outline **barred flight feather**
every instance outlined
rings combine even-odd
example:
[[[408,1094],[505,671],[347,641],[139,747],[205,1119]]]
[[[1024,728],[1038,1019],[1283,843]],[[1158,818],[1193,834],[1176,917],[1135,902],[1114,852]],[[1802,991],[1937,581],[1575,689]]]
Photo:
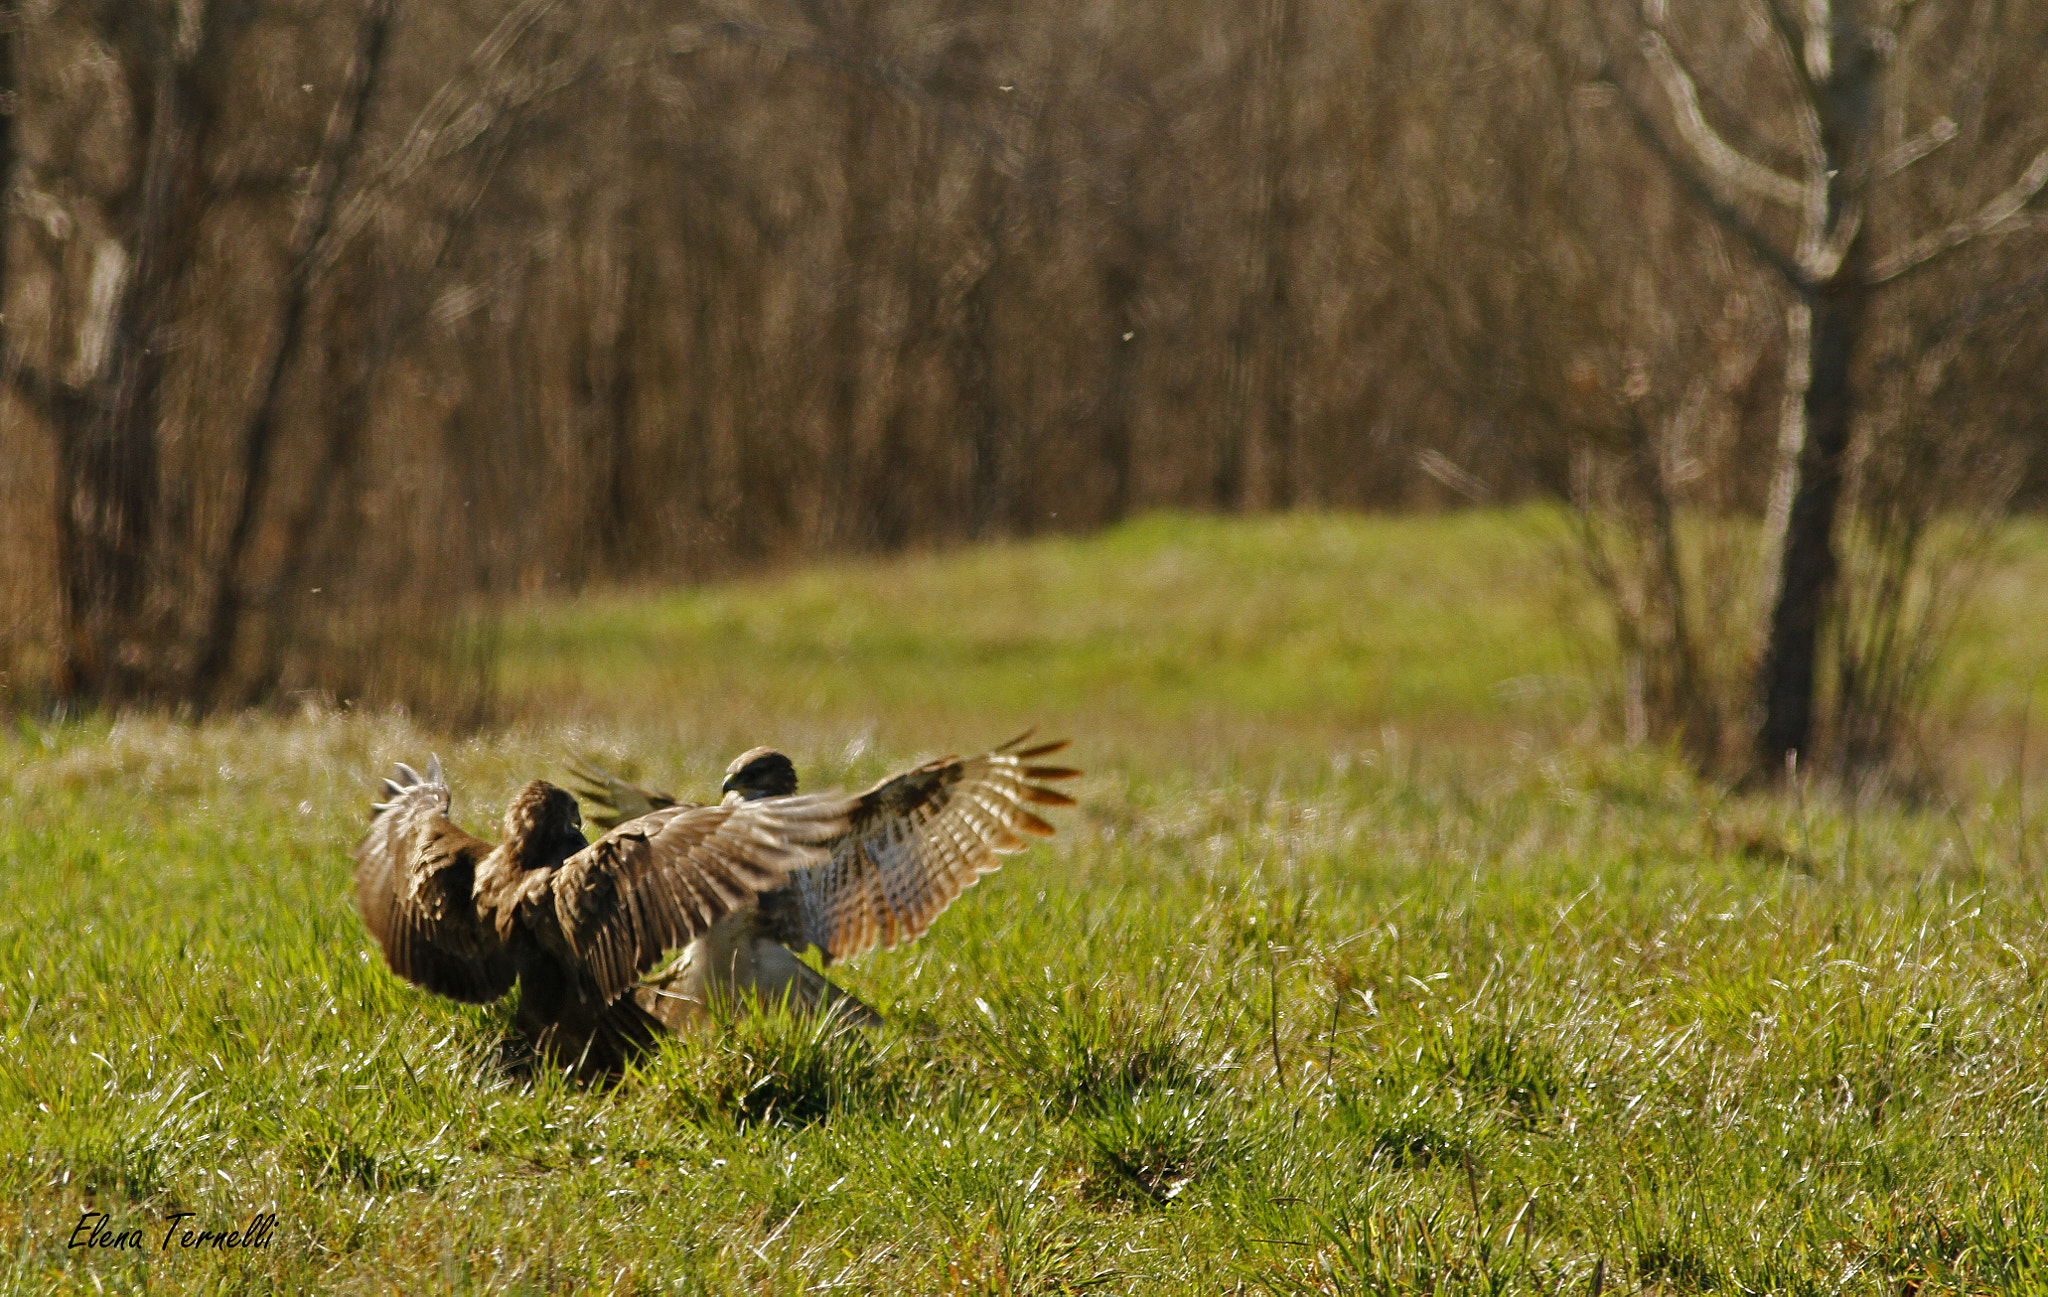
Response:
[[[795,772],[787,757],[764,747],[743,754],[727,771],[725,807],[781,805],[774,823],[764,819],[744,827],[758,841],[758,851],[735,865],[761,896],[724,916],[725,901],[708,906],[715,936],[702,938],[721,952],[743,951],[753,932],[792,948],[817,947],[826,963],[917,939],[967,889],[1032,839],[1054,833],[1053,825],[1027,807],[1071,807],[1074,799],[1046,784],[1078,776],[1078,770],[1038,760],[1065,749],[1063,740],[1026,746],[1030,732],[972,759],[947,758],[917,767],[827,809],[794,796]],[[676,798],[631,784],[586,761],[575,768],[594,823],[661,833]],[[679,986],[678,977],[697,976],[698,993],[709,993],[701,959],[687,954],[660,982],[665,987]],[[787,872],[786,884],[769,891],[751,873],[772,856]],[[815,843],[829,858],[797,859],[801,845]],[[818,977],[831,996],[846,995]],[[733,977],[728,954],[716,957]]]

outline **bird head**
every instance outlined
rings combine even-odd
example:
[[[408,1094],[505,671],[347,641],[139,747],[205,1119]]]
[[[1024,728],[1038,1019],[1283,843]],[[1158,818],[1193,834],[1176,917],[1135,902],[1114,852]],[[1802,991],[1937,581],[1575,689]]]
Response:
[[[795,794],[798,785],[793,763],[786,755],[771,748],[757,747],[744,753],[730,764],[721,790],[725,804]]]
[[[517,844],[529,867],[554,864],[586,846],[587,840],[581,829],[581,813],[575,798],[564,790],[545,781],[536,780],[527,784],[514,798],[506,813],[504,831],[508,844]]]

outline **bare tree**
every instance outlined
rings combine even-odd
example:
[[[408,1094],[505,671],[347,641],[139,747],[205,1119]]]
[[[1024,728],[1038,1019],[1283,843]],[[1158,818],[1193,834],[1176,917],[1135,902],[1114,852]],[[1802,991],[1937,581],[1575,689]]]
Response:
[[[1597,9],[1608,61],[1602,69],[1640,136],[1713,221],[1775,276],[1792,301],[1789,369],[1804,385],[1787,422],[1770,519],[1782,537],[1759,686],[1763,710],[1755,744],[1763,770],[1780,770],[1789,756],[1813,747],[1822,627],[1835,603],[1839,572],[1838,523],[1866,378],[1874,304],[1897,286],[1982,239],[2029,230],[2028,207],[2048,183],[2048,131],[2039,117],[2018,126],[1971,106],[1969,77],[1986,74],[1982,57],[1949,62],[1956,52],[1984,54],[1998,38],[1996,7],[1977,14],[1959,52],[1942,7],[1905,0],[1813,0],[1797,13],[1787,0],[1758,0],[1785,92],[1780,96],[1791,144],[1784,162],[1762,160],[1728,137],[1731,125],[1758,139],[1776,125],[1763,111],[1713,107],[1662,3]],[[1911,229],[1885,206],[1884,186],[1926,159],[1943,152],[1971,159],[1951,192],[1964,202],[1928,227]],[[1958,101],[1948,112],[1928,115],[1926,87],[1909,74],[1915,57],[1949,63],[1940,79]],[[2026,134],[2037,151],[2007,161]],[[2003,170],[1987,194],[1979,175]]]
[[[108,196],[104,230],[93,250],[87,299],[72,362],[60,376],[33,370],[20,372],[56,434],[56,529],[62,627],[60,678],[64,692],[83,699],[119,701],[149,693],[165,669],[156,652],[164,628],[153,623],[148,598],[157,533],[164,337],[173,301],[192,253],[203,197],[200,167],[217,114],[213,73],[229,23],[208,4],[181,11],[164,5],[115,3],[95,14],[98,36],[114,57],[134,122],[119,188]]]

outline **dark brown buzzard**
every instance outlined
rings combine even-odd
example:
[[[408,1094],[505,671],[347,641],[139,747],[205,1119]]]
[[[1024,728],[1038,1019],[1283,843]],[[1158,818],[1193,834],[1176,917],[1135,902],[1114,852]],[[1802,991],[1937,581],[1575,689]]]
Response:
[[[752,910],[758,894],[783,888],[794,869],[824,865],[862,807],[860,800],[834,796],[774,797],[709,806],[651,809],[589,844],[574,797],[545,781],[530,782],[515,796],[503,820],[503,842],[495,847],[458,828],[450,819],[451,795],[436,757],[424,776],[401,763],[367,835],[355,852],[357,897],[361,915],[395,973],[433,992],[468,1003],[492,1003],[520,983],[516,1026],[523,1040],[552,1064],[600,1074],[615,1072],[663,1031],[633,995],[637,980],[671,948],[693,941],[735,910]]]

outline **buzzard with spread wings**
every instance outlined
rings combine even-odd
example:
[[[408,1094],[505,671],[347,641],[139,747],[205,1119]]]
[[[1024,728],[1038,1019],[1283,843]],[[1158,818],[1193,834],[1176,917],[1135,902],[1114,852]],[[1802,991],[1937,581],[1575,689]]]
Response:
[[[963,890],[1000,866],[999,856],[1025,849],[1025,835],[1050,836],[1054,827],[1030,808],[1072,805],[1072,799],[1044,784],[1075,777],[1080,771],[1041,762],[1067,745],[1064,741],[1025,746],[1028,734],[979,756],[941,758],[889,779],[850,800],[846,826],[822,845],[829,857],[793,868],[782,883],[733,910],[692,940],[679,959],[633,991],[637,1005],[672,1029],[703,1013],[712,1002],[749,992],[771,1003],[786,997],[793,1006],[830,1010],[859,1022],[880,1021],[874,1011],[800,960],[797,953],[815,946],[826,965],[878,947],[891,948],[917,939]],[[724,808],[771,805],[796,794],[797,778],[791,759],[774,749],[756,747],[731,763],[722,790]],[[595,824],[623,824],[679,805],[672,796],[645,789],[586,762],[575,770]]]
[[[794,871],[825,864],[862,807],[858,799],[822,795],[772,797],[700,807],[665,806],[616,825],[594,844],[585,840],[578,805],[569,793],[544,781],[531,781],[515,796],[503,819],[504,842],[494,846],[463,831],[450,820],[452,797],[436,757],[424,775],[401,763],[355,856],[357,898],[362,917],[394,973],[435,993],[469,1003],[493,1003],[519,982],[518,1032],[544,1059],[591,1073],[613,1073],[662,1033],[665,1024],[649,1015],[636,997],[637,980],[671,948],[695,940],[736,911],[753,909],[758,895],[783,889]]]

